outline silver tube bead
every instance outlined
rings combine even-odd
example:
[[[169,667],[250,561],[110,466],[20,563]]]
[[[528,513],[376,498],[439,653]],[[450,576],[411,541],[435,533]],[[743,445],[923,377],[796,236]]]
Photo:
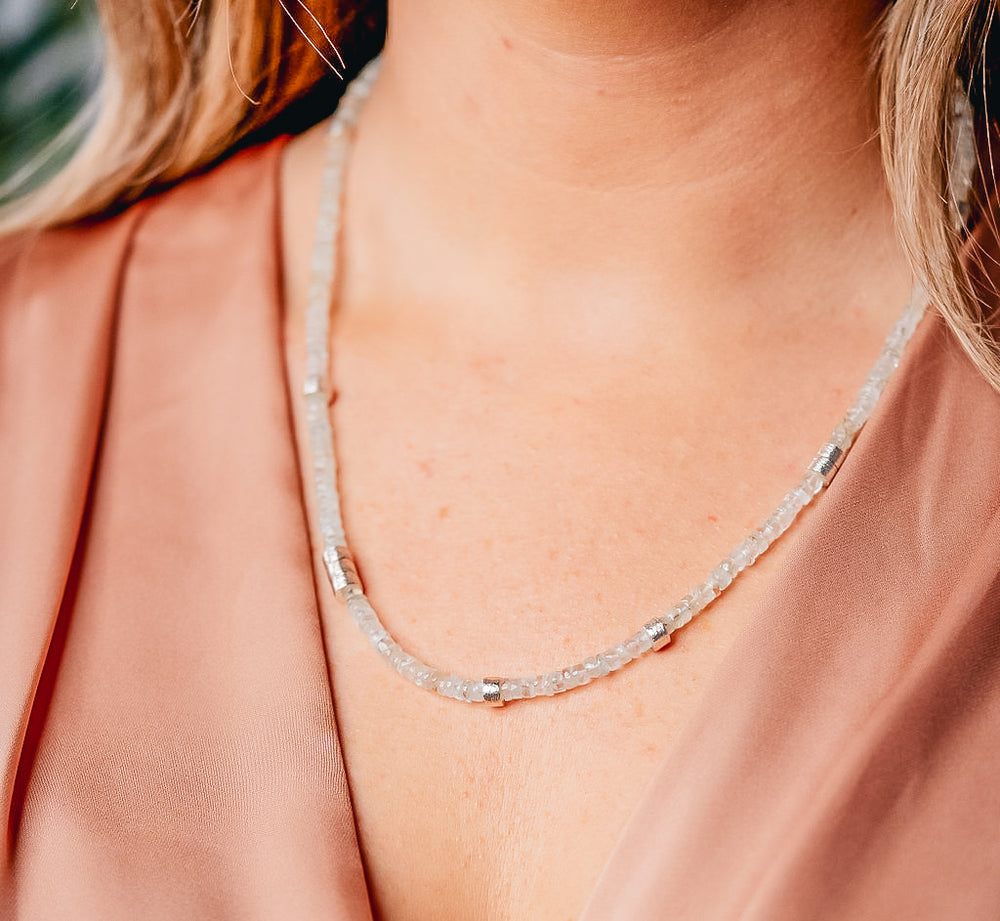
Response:
[[[824,485],[829,485],[839,470],[846,455],[843,449],[832,443],[827,443],[820,450],[809,469],[823,477]]]
[[[502,679],[498,677],[489,677],[482,679],[483,691],[483,701],[486,705],[496,708],[503,707],[505,703],[502,697],[501,692]]]
[[[660,619],[655,619],[644,625],[644,630],[650,638],[652,642],[652,649],[657,652],[671,643],[671,635],[667,628],[666,624]]]
[[[344,600],[350,595],[357,594],[363,591],[354,561],[348,549],[342,545],[324,551],[324,561],[329,574],[332,586],[336,595],[339,599]]]

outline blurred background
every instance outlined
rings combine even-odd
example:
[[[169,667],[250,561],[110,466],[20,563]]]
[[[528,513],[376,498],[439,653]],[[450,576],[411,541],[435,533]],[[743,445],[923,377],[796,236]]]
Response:
[[[36,162],[46,148],[70,122],[93,91],[99,78],[101,49],[93,0],[0,0],[0,189],[21,171]],[[31,180],[36,183],[61,163],[70,151],[64,150]]]

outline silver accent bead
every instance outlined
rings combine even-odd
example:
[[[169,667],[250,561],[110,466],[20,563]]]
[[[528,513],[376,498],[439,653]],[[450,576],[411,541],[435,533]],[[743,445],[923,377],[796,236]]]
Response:
[[[356,566],[348,548],[340,546],[324,551],[323,557],[335,594],[339,599],[344,600],[350,595],[362,593],[363,589],[357,571]]]
[[[655,619],[644,625],[644,629],[652,642],[652,649],[657,652],[671,643],[671,634],[668,630],[666,625],[661,619]]]
[[[825,485],[829,485],[841,467],[846,454],[837,444],[827,443],[820,450],[809,469],[823,477]]]
[[[496,708],[503,707],[505,702],[501,694],[501,687],[503,679],[499,677],[489,677],[482,679],[483,691],[483,702],[488,706]]]

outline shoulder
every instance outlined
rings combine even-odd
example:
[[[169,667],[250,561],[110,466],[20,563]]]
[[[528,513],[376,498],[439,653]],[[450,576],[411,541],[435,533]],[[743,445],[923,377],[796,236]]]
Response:
[[[919,611],[954,625],[976,622],[976,629],[995,631],[1000,572],[1000,395],[976,367],[942,317],[930,313],[921,322],[885,392],[821,508],[834,531],[820,556],[838,562],[830,565],[845,587],[881,611],[897,610],[901,616],[912,617]],[[842,603],[848,611],[855,602],[845,597]],[[828,599],[840,589],[829,587]]]
[[[977,521],[984,527],[1000,508],[1000,394],[975,365],[943,318],[935,313],[924,318],[877,412],[882,417],[877,428],[880,445],[874,453],[882,462],[880,482],[890,491],[908,492],[911,506],[921,512],[922,520],[950,521],[950,528],[960,532]]]
[[[88,299],[115,286],[123,268],[139,246],[146,253],[162,245],[176,258],[186,248],[191,256],[210,257],[205,248],[206,236],[218,244],[276,216],[281,154],[286,139],[280,139],[238,152],[206,172],[187,179],[168,190],[137,202],[121,213],[103,219],[39,231],[24,231],[0,239],[0,314],[9,319],[11,313],[43,300],[61,300],[68,294],[78,313]]]
[[[276,303],[277,181],[282,141],[242,151],[211,170],[103,220],[39,232],[25,232],[0,240],[0,471],[11,484],[30,482],[38,457],[74,456],[73,464],[86,470],[99,430],[114,369],[127,360],[148,361],[157,349],[165,369],[182,358],[199,335],[211,310],[223,310],[221,293],[238,300],[244,316],[251,311],[273,314]],[[178,339],[164,334],[176,329]],[[138,328],[142,336],[128,336]]]
[[[136,246],[148,255],[150,245],[163,246],[165,257],[190,258],[198,262],[216,260],[229,244],[238,246],[252,236],[271,245],[276,232],[280,190],[279,174],[285,138],[238,152],[207,172],[187,179],[171,189],[144,202],[146,213],[136,236]]]
[[[113,397],[146,398],[145,380],[169,383],[175,375],[186,374],[199,355],[237,367],[252,344],[273,363],[277,311],[276,200],[281,141],[240,152],[209,171],[102,221],[6,237],[0,245],[0,546],[24,550],[0,560],[0,582],[17,583],[18,561],[46,546],[64,578]],[[38,603],[25,597],[25,610]]]
[[[920,487],[928,495],[932,495],[934,484],[968,489],[967,501],[958,504],[968,512],[978,498],[986,502],[977,513],[992,512],[1000,507],[1000,392],[981,371],[945,319],[935,311],[922,321],[890,388],[895,391],[885,403],[882,411],[893,416],[893,424],[885,426],[887,436],[899,439],[889,445],[897,468],[894,479]],[[1000,318],[1000,241],[994,221],[979,220],[966,242],[964,254],[975,291],[982,301],[982,313],[987,326]],[[983,331],[998,337],[1000,325]]]

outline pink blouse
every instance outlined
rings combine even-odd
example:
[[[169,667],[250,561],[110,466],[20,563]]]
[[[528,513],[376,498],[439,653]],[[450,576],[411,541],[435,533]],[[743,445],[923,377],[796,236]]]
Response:
[[[24,920],[255,919],[358,921],[372,917],[331,695],[324,622],[343,615],[317,565],[299,440],[298,393],[302,344],[282,315],[277,210],[279,143],[238,154],[213,171],[106,222],[6,244],[0,258],[0,749],[6,833],[0,845],[0,917]],[[842,921],[846,919],[992,921],[1000,918],[1000,401],[936,318],[927,317],[841,474],[798,533],[790,560],[727,658],[618,840],[585,912],[585,921]]]

